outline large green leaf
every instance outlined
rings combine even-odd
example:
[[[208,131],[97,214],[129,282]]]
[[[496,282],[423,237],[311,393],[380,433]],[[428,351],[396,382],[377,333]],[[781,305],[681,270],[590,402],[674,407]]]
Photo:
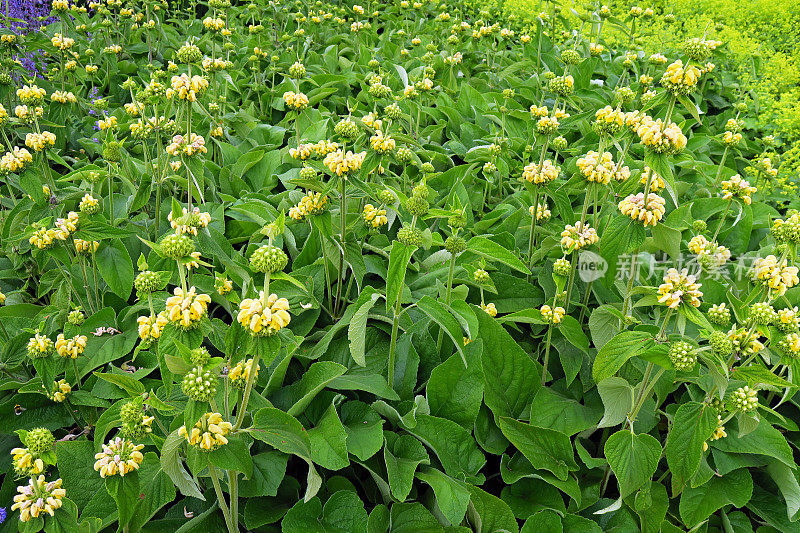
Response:
[[[615,433],[608,438],[604,446],[604,454],[619,483],[620,497],[624,498],[647,483],[655,472],[662,452],[661,444],[653,437],[647,434],[636,435],[632,431],[625,429]]]
[[[665,447],[666,457],[672,477],[672,487],[673,495],[678,494],[695,473],[699,467],[705,441],[710,437],[717,425],[717,412],[707,404],[696,402],[687,402],[678,409],[673,419],[673,423],[667,439]]]
[[[570,471],[578,470],[578,466],[575,461],[572,445],[568,436],[555,430],[536,426],[505,417],[500,417],[498,421],[500,429],[509,441],[530,461],[534,468],[546,470],[553,473],[559,479],[566,480]]]

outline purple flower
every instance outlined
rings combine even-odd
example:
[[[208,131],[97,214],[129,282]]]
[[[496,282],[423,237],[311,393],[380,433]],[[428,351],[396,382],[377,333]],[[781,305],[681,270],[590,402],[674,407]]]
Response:
[[[7,516],[7,512],[5,507],[1,507],[3,508],[0,508],[0,524],[2,524],[5,520]]]

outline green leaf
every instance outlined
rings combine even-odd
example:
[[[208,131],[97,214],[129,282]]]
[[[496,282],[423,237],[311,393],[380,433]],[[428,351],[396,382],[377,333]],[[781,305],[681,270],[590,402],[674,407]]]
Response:
[[[133,287],[134,273],[132,260],[125,246],[120,241],[115,240],[100,248],[96,254],[96,263],[99,273],[106,282],[113,292],[124,300],[129,298]]]
[[[566,480],[570,471],[579,469],[574,459],[574,452],[569,437],[561,432],[528,424],[506,417],[499,417],[498,424],[505,437],[530,461],[534,468],[546,470],[553,473],[559,479]]]
[[[703,443],[710,437],[717,426],[717,411],[705,403],[693,402],[687,402],[679,407],[673,418],[673,423],[666,441],[665,449],[667,462],[672,476],[672,487],[673,495],[677,495],[694,475],[699,466],[703,451]]]
[[[384,421],[369,405],[358,401],[348,401],[342,405],[340,415],[347,435],[346,442],[348,451],[360,460],[365,461],[379,451],[383,444],[384,438],[382,428]]]
[[[156,453],[148,452],[145,456],[140,472],[141,493],[134,510],[129,526],[131,531],[139,531],[162,508],[175,500],[176,494],[175,487],[170,478],[161,470]],[[151,478],[148,471],[155,471]]]
[[[320,361],[312,364],[306,371],[300,381],[294,384],[290,389],[291,395],[295,401],[287,411],[288,415],[295,416],[300,414],[316,396],[327,384],[347,371],[347,368],[341,364],[330,361]]]
[[[93,468],[95,451],[92,443],[84,440],[77,441],[60,441],[55,443],[55,450],[59,474],[63,481],[63,488],[68,491],[69,498],[82,509],[83,509],[98,491],[103,491],[104,482]]]
[[[178,435],[178,428],[167,436],[162,447],[160,460],[162,469],[170,478],[180,492],[185,496],[190,496],[205,501],[197,483],[189,474],[184,467],[178,455],[181,445],[186,442],[186,438]]]
[[[713,447],[725,452],[763,455],[776,459],[792,469],[796,468],[792,451],[785,437],[767,421],[762,418],[758,426],[751,432],[736,438],[724,438],[710,443]],[[732,427],[729,434],[735,434]]]
[[[138,471],[135,470],[123,476],[116,475],[105,477],[105,483],[106,489],[115,501],[117,505],[118,513],[118,520],[121,526],[127,525],[133,515],[135,507],[139,500],[139,480]]]
[[[366,531],[368,517],[364,505],[355,492],[342,490],[332,494],[323,507],[318,498],[314,498],[307,502],[300,501],[287,512],[281,524],[281,530],[285,533],[338,533]]]
[[[401,296],[403,288],[405,284],[405,276],[407,267],[416,247],[404,245],[398,241],[394,241],[392,247],[389,258],[389,263],[386,281],[386,298],[387,314],[391,314],[398,300]]]
[[[117,386],[128,392],[133,397],[142,395],[145,391],[144,385],[138,380],[129,375],[95,372],[94,374],[101,379]]]
[[[464,350],[467,361],[466,367],[458,356],[454,354],[443,363],[434,368],[431,372],[426,389],[426,395],[431,412],[431,415],[452,420],[467,429],[471,429],[475,423],[483,398],[483,376],[480,358],[483,342],[479,339],[467,345]]]
[[[406,428],[408,432],[417,437],[437,455],[446,473],[452,477],[467,476],[476,476],[486,461],[470,432],[452,421],[423,414],[416,414],[416,425],[412,428]]]
[[[462,359],[464,366],[467,366],[467,361],[462,348],[463,342],[462,330],[458,322],[443,304],[427,295],[421,298],[417,303],[417,307],[425,313],[430,318],[450,337]]]
[[[385,432],[384,460],[387,468],[387,477],[391,490],[392,495],[401,502],[407,498],[411,490],[415,472],[419,464],[429,464],[429,456],[424,446],[419,440],[408,434],[399,435],[391,432]]]
[[[391,526],[390,533],[444,533],[444,529],[433,515],[420,502],[393,504],[391,508],[390,521]]]
[[[603,417],[598,424],[598,428],[612,427],[622,423],[626,420],[628,414],[632,412],[634,404],[634,388],[624,379],[616,376],[607,378],[598,383],[597,388],[605,409]]]
[[[620,497],[624,498],[650,481],[651,477],[655,473],[662,451],[661,446],[657,439],[647,434],[635,435],[632,431],[625,429],[611,435],[607,440],[604,447],[605,456],[618,481],[620,490]]]
[[[276,450],[268,450],[252,457],[253,465],[253,473],[251,478],[240,481],[239,495],[243,497],[266,496],[277,496],[278,489],[285,476],[289,455]]]
[[[372,297],[362,304],[357,310],[350,321],[348,328],[348,336],[350,348],[350,352],[353,359],[359,366],[366,367],[365,351],[366,331],[368,314],[377,300],[379,296],[376,292],[370,296]]]
[[[653,337],[651,333],[640,331],[623,331],[615,336],[600,349],[593,364],[592,372],[595,383],[599,383],[605,379],[611,377],[632,357],[648,349],[653,343]]]
[[[527,275],[532,273],[519,258],[510,251],[501,245],[483,236],[474,236],[467,242],[467,249],[492,261],[498,261],[515,270]]]
[[[508,504],[499,498],[486,492],[478,487],[467,485],[472,505],[467,517],[477,533],[495,533],[499,532],[518,533],[519,529],[515,516]]]
[[[249,447],[245,441],[234,436],[229,436],[227,444],[209,452],[208,457],[210,463],[222,469],[241,472],[248,478],[252,477],[253,467],[253,463]]]
[[[312,459],[317,464],[329,470],[339,470],[349,465],[347,446],[347,433],[339,417],[333,404],[331,404],[322,416],[318,424],[307,432],[310,442]]]
[[[278,409],[271,407],[259,409],[255,414],[252,426],[248,431],[253,437],[264,442],[285,453],[296,455],[307,461],[309,468],[307,479],[307,489],[303,501],[308,502],[314,497],[321,487],[322,480],[316,470],[312,461],[311,443],[306,431],[296,418]]]
[[[736,368],[731,374],[731,378],[745,381],[751,387],[755,387],[759,385],[765,385],[778,388],[795,387],[791,382],[777,376],[767,368],[759,364],[753,364],[748,366]]]
[[[481,360],[484,377],[484,400],[495,416],[508,416],[514,418],[520,418],[523,412],[528,409],[540,385],[541,374],[536,363],[531,358],[495,320],[485,313],[478,313],[480,337],[483,341],[483,352]]]
[[[530,423],[536,426],[549,428],[568,435],[572,435],[596,425],[601,415],[599,407],[591,404],[584,406],[577,401],[550,388],[540,388],[532,402],[535,407],[531,410]]]
[[[681,496],[679,508],[681,518],[686,526],[691,528],[705,520],[713,513],[726,505],[731,504],[737,508],[744,507],[751,498],[753,490],[753,483],[751,475],[747,469],[739,469],[722,476],[713,476],[706,484],[696,488],[687,486]]]
[[[439,509],[447,520],[453,525],[458,525],[463,521],[470,499],[470,493],[466,484],[450,477],[438,470],[433,468],[423,467],[416,474],[416,478],[426,483],[433,489]]]

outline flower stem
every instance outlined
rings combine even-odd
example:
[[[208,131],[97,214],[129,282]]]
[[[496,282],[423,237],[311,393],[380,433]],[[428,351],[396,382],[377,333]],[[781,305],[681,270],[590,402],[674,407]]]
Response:
[[[223,513],[228,531],[231,533],[237,532],[233,525],[229,508],[225,501],[224,496],[219,481],[217,468],[209,461],[208,466],[209,473],[217,496],[219,505]]]

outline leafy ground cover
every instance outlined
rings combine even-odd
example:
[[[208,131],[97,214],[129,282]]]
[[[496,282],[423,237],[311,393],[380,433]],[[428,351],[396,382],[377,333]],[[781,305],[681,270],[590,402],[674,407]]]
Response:
[[[738,44],[710,25],[645,49],[679,21],[669,10],[599,5],[574,10],[549,2],[525,18],[502,6],[431,2],[341,3],[92,3],[85,7],[56,0],[50,10],[7,22],[1,47],[0,270],[0,531],[276,531],[292,532],[797,531],[800,497],[797,471],[800,322],[797,256],[800,222],[791,176],[780,172],[780,132],[759,117],[757,98],[728,54]]]

